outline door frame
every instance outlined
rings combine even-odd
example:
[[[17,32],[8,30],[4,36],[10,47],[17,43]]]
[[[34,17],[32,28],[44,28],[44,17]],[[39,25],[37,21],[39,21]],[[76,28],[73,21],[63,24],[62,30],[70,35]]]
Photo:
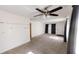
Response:
[[[30,21],[30,25],[29,23],[30,27],[29,28],[30,30],[30,41],[32,37],[32,23]]]

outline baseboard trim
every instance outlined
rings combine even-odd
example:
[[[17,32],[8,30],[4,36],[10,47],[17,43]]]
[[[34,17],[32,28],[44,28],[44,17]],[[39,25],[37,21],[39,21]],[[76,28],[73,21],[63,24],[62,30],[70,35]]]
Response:
[[[64,35],[58,34],[55,35],[58,36],[64,37]]]

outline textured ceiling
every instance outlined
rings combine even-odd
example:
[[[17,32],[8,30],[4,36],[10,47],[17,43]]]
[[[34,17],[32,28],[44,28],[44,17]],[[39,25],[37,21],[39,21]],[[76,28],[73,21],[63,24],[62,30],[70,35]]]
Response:
[[[34,18],[33,16],[41,13],[36,10],[35,9],[35,8],[39,8],[42,9],[48,5],[0,5],[0,10],[9,11],[7,12],[13,13],[19,15],[26,16],[32,19],[43,19],[45,17],[43,16],[39,16]],[[50,15],[48,19],[62,18],[70,16],[72,12],[72,6],[70,5],[60,5],[63,7],[64,8],[60,10],[53,13],[59,14],[59,16],[55,17],[56,16],[51,16],[50,18]],[[59,5],[52,5],[52,6],[47,9],[50,10],[58,7]]]

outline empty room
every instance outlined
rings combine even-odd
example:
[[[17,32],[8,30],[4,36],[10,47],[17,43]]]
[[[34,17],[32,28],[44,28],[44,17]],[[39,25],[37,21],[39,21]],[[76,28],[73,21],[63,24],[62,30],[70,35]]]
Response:
[[[67,54],[69,50],[68,51],[69,47],[69,42],[68,44],[69,40],[70,29],[71,23],[70,25],[72,17],[73,7],[72,5],[0,5],[0,53],[3,54]]]

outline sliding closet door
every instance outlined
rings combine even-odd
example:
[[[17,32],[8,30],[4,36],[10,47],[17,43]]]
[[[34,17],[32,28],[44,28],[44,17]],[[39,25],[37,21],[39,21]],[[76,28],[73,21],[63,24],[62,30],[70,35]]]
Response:
[[[48,33],[48,24],[46,24],[45,27],[45,33]]]
[[[55,34],[56,32],[56,24],[51,24],[51,34]]]

